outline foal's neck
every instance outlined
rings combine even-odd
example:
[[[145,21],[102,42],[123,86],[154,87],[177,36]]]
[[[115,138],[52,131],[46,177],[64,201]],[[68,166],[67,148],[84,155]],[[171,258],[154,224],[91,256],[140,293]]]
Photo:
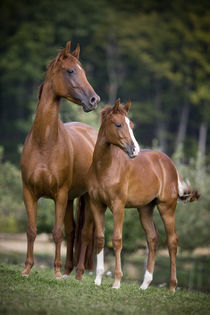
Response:
[[[118,147],[107,142],[105,130],[102,126],[99,131],[98,138],[95,147],[93,157],[93,165],[95,169],[95,171],[100,171],[98,172],[104,171],[108,168],[111,168],[111,166],[114,161],[116,162],[115,159],[119,153]]]
[[[60,100],[55,94],[50,83],[46,81],[43,86],[38,106],[37,107],[37,111],[32,130],[33,141],[35,141],[39,146],[50,145],[57,141],[58,135],[59,113],[59,106]]]

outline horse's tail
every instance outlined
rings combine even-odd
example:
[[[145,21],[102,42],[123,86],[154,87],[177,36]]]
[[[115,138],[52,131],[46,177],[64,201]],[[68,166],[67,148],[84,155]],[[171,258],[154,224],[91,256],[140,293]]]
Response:
[[[187,181],[185,182],[180,175],[178,171],[177,170],[178,182],[178,196],[181,201],[186,203],[187,202],[191,202],[195,201],[199,199],[200,195],[197,189],[192,188],[192,187],[189,181]]]
[[[85,221],[85,199],[84,195],[78,198],[77,206],[76,225],[76,230],[75,251],[75,266],[77,266],[79,261],[81,251],[82,241],[82,231]],[[94,262],[94,238],[95,226],[93,222],[92,232],[92,236],[90,241],[87,247],[85,257],[84,266],[85,264],[85,269],[90,270],[94,269],[93,268]]]

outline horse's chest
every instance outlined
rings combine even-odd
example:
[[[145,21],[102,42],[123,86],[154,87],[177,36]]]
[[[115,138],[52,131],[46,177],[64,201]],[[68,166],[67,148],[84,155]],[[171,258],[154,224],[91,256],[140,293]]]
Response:
[[[40,197],[43,196],[53,198],[55,197],[59,187],[63,186],[63,184],[66,180],[66,176],[68,176],[64,174],[68,174],[68,170],[64,167],[60,168],[56,167],[56,165],[49,163],[50,164],[43,163],[39,163],[31,170],[33,170],[29,175],[28,179],[28,183],[35,194]]]

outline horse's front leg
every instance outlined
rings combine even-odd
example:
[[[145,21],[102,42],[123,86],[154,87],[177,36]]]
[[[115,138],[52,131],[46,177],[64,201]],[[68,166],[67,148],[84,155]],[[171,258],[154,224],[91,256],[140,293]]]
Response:
[[[23,196],[26,209],[28,218],[27,227],[27,254],[25,263],[25,267],[22,273],[23,276],[28,276],[32,267],[34,263],[34,254],[33,256],[34,248],[34,242],[36,237],[37,231],[36,225],[37,211],[37,198],[34,197],[31,193],[29,189],[24,185],[23,186]]]
[[[70,274],[74,267],[73,256],[73,252],[75,233],[75,224],[74,219],[73,204],[73,200],[69,200],[67,204],[64,220],[65,232],[67,249],[66,256],[65,269],[64,273],[63,278],[68,278]]]
[[[96,285],[101,285],[102,278],[104,271],[104,236],[105,218],[105,214],[106,208],[107,207],[102,204],[98,203],[96,203],[92,200],[90,200],[90,207],[94,218],[96,229],[96,236],[97,256],[96,276],[95,281],[94,281]]]
[[[55,243],[55,251],[54,270],[54,274],[57,279],[61,279],[62,275],[60,271],[62,265],[61,256],[61,245],[63,236],[62,229],[65,214],[67,203],[68,195],[68,191],[65,189],[61,189],[58,193],[57,197],[55,201],[55,224],[52,232],[54,241]]]
[[[116,205],[116,203],[111,209],[113,213],[114,221],[114,228],[112,240],[113,246],[115,253],[115,276],[114,283],[112,287],[112,288],[117,289],[121,288],[120,287],[120,282],[123,275],[121,265],[121,260],[122,240],[122,233],[124,217],[124,208],[121,204]]]

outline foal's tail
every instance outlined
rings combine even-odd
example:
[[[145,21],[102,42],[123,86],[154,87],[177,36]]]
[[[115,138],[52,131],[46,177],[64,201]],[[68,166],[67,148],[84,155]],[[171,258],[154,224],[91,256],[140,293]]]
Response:
[[[195,201],[199,199],[200,195],[197,189],[192,188],[192,187],[189,181],[184,182],[182,178],[178,172],[177,170],[178,182],[178,193],[179,199],[183,202],[191,202]]]
[[[75,266],[77,266],[79,262],[80,255],[82,243],[82,231],[85,221],[85,198],[86,197],[82,196],[78,198],[77,207],[76,229],[75,251]],[[95,226],[93,223],[92,233],[92,237],[87,247],[86,252],[84,266],[85,264],[85,269],[90,270],[94,269],[93,268],[94,262],[94,238]]]

